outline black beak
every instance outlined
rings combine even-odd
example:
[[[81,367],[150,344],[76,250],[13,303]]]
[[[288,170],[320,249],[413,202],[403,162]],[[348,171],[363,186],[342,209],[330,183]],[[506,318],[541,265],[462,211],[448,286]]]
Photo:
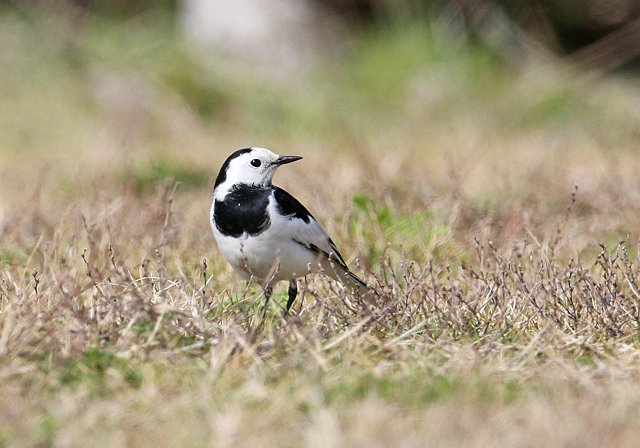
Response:
[[[303,158],[300,156],[281,156],[272,163],[272,165],[281,165],[291,163],[301,159]]]

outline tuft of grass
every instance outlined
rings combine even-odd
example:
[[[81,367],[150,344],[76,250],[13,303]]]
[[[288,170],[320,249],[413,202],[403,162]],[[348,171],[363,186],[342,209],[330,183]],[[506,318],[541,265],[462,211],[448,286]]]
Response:
[[[138,388],[142,385],[143,377],[127,360],[118,358],[114,352],[97,348],[93,348],[84,352],[81,359],[68,361],[59,371],[58,377],[61,385],[77,389],[83,386],[88,387],[93,393],[100,394],[106,394],[111,391],[114,383],[110,375],[115,374],[128,386],[134,388]]]

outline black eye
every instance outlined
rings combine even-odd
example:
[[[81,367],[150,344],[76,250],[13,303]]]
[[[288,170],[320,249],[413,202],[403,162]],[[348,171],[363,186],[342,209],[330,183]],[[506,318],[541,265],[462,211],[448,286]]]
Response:
[[[256,168],[261,166],[261,161],[258,159],[254,159],[250,162],[253,167],[257,167]]]

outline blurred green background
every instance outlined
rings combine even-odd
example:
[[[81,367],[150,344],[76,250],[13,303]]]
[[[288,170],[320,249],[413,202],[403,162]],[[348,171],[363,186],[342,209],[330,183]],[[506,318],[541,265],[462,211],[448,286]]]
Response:
[[[431,135],[430,147],[446,147],[447,132],[518,133],[533,129],[558,128],[564,133],[594,133],[615,145],[633,134],[638,118],[628,115],[628,87],[638,83],[634,64],[640,44],[636,37],[640,2],[629,0],[535,0],[518,2],[478,0],[433,1],[335,0],[324,2],[271,2],[273,10],[265,12],[248,0],[224,7],[224,2],[68,0],[30,1],[0,1],[0,152],[111,152],[114,157],[130,157],[145,147],[155,154],[180,152],[184,145],[205,150],[212,146],[227,154],[238,146],[288,144],[298,147],[320,141],[337,147],[355,142],[397,150],[407,145],[421,145]],[[615,85],[599,98],[592,79],[615,75]],[[163,160],[153,162],[161,176]]]

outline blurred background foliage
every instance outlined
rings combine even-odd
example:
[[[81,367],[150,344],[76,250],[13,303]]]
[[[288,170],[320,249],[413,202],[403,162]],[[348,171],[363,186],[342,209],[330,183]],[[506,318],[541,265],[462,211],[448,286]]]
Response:
[[[480,28],[483,21],[498,13],[507,15],[515,24],[554,52],[566,54],[585,47],[616,31],[629,31],[637,26],[636,20],[640,17],[640,3],[636,0],[525,0],[516,2],[507,0],[312,0],[306,2],[338,17],[351,27],[356,26],[360,28],[404,18],[446,15],[457,18],[471,33]],[[180,14],[181,6],[193,0],[56,0],[1,0],[0,4],[7,10],[13,8],[18,10],[68,16],[78,21],[86,20],[88,16],[98,16],[115,20],[128,20],[152,11],[175,17]],[[627,56],[636,60],[638,48],[626,48],[634,53]]]
[[[562,129],[563,135],[579,132],[615,146],[635,138],[639,113],[628,93],[638,77],[634,68],[640,52],[639,26],[640,2],[633,0],[534,0],[515,2],[504,0],[397,1],[381,0],[333,0],[306,4],[314,11],[311,22],[292,19],[293,36],[286,35],[286,43],[300,44],[277,56],[269,39],[240,40],[246,47],[231,46],[231,32],[209,45],[190,31],[189,11],[197,0],[115,0],[1,0],[0,9],[0,150],[47,152],[91,151],[107,153],[111,161],[144,159],[149,153],[160,154],[134,182],[138,190],[145,179],[154,179],[181,146],[206,150],[214,138],[226,154],[234,146],[284,144],[306,145],[318,140],[331,145],[369,146],[424,146],[425,136],[433,136],[428,145],[446,151],[446,134],[518,134],[546,129]],[[591,82],[609,75],[617,76],[616,83],[605,86]],[[247,21],[244,38],[254,33],[253,22]],[[299,31],[313,28],[317,25],[309,41]],[[264,40],[265,55],[257,54],[259,40]],[[189,175],[200,184],[202,175]]]

